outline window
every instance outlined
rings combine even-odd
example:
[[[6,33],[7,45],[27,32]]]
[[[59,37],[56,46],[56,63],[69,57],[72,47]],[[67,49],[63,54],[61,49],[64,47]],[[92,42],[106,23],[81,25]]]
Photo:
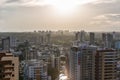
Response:
[[[12,74],[12,77],[14,77],[14,74]]]
[[[5,77],[5,75],[2,76]]]
[[[14,63],[11,65],[14,66]]]

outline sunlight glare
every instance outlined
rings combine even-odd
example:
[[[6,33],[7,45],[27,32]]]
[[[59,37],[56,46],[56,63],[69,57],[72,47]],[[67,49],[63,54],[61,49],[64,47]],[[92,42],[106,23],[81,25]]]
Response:
[[[65,14],[63,15],[73,13],[76,9],[78,5],[80,5],[94,1],[96,0],[46,0],[47,3],[51,5],[55,8],[57,13],[61,14]]]
[[[95,0],[43,0],[43,4],[46,5],[44,4],[51,5],[55,10],[55,12],[61,15],[61,14],[65,15],[72,14],[74,12],[76,12],[74,11],[78,9],[76,8],[80,5],[82,5],[90,2],[97,1]],[[42,1],[38,1],[40,2]],[[39,4],[41,3],[37,3]]]

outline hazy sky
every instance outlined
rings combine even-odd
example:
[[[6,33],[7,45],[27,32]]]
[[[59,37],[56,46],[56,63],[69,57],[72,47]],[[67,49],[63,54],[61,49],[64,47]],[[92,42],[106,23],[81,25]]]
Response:
[[[120,31],[120,0],[0,0],[0,32],[13,31],[24,31],[43,30],[83,30],[83,29],[87,31]]]

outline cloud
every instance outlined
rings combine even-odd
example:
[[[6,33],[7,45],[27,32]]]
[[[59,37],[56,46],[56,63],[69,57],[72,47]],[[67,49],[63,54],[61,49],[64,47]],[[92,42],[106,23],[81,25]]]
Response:
[[[20,2],[20,0],[7,0],[6,3],[9,3]]]
[[[35,6],[48,5],[52,3],[52,4],[55,3],[53,4],[59,3],[62,1],[60,0],[50,0],[52,1],[48,0],[0,0],[0,5],[4,6],[8,5],[6,6],[10,5],[8,6]],[[119,0],[82,0],[84,1],[80,0],[72,0],[74,1],[70,0],[65,0],[64,3],[65,1],[68,2],[76,3],[74,2],[79,3],[90,3],[97,4],[110,3],[119,2]]]
[[[105,15],[100,15],[93,18],[93,20],[89,23],[92,25],[97,26],[98,25],[100,27],[105,27],[107,29],[116,30],[114,29],[119,30],[118,27],[119,29],[120,21],[120,14],[103,14]]]
[[[0,0],[0,6],[40,6],[47,5],[56,4],[57,5],[59,3],[68,3],[79,4],[83,4],[90,3],[95,1],[98,2],[95,0],[63,0],[65,1],[59,0]]]
[[[109,14],[105,16],[109,18],[109,20],[116,21],[120,21],[120,14]]]
[[[94,0],[94,2],[90,2],[83,5],[78,6],[78,13],[74,14],[73,17],[68,19],[72,21],[69,23],[68,23],[69,21],[66,23],[64,18],[59,18],[62,17],[55,14],[54,13],[48,3],[47,0],[0,0],[0,5],[3,7],[0,7],[0,17],[2,25],[4,29],[3,30],[9,29],[6,31],[10,31],[21,30],[22,32],[23,28],[25,30],[42,29],[45,29],[44,25],[47,25],[46,29],[61,29],[61,26],[60,28],[55,27],[60,25],[56,25],[60,20],[62,20],[60,26],[66,24],[70,24],[73,26],[71,27],[69,26],[65,27],[66,29],[78,30],[82,28],[78,26],[80,26],[82,24],[89,26],[87,28],[83,27],[82,29],[91,30],[106,30],[105,28],[109,28],[108,30],[120,30],[120,26],[119,28],[120,22],[120,5],[120,0]],[[3,20],[5,22],[6,24],[3,24]],[[47,26],[49,26],[50,24],[50,27]],[[54,24],[55,22],[56,24]],[[1,27],[1,23],[0,25]],[[63,29],[64,27],[62,27]]]
[[[117,0],[97,0],[93,3],[95,4],[108,3],[113,3],[119,1]]]
[[[38,4],[38,0],[0,0],[0,6],[4,7],[9,6],[27,6],[30,5],[28,6],[32,5],[36,5],[37,2]]]
[[[5,0],[0,0],[0,8],[5,2]]]
[[[102,21],[106,20],[119,21],[120,21],[120,14],[102,14],[104,15],[100,15],[93,18],[95,20],[104,20]]]

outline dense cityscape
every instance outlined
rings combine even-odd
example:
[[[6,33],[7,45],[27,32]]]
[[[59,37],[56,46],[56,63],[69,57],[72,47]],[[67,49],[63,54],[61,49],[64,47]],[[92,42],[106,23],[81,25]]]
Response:
[[[60,30],[58,31],[44,31],[24,32],[1,32],[0,35],[0,80],[120,80],[120,33],[118,32],[87,32],[83,30],[81,31],[71,32],[67,30],[65,31]]]
[[[120,0],[0,0],[0,80],[120,80]]]

